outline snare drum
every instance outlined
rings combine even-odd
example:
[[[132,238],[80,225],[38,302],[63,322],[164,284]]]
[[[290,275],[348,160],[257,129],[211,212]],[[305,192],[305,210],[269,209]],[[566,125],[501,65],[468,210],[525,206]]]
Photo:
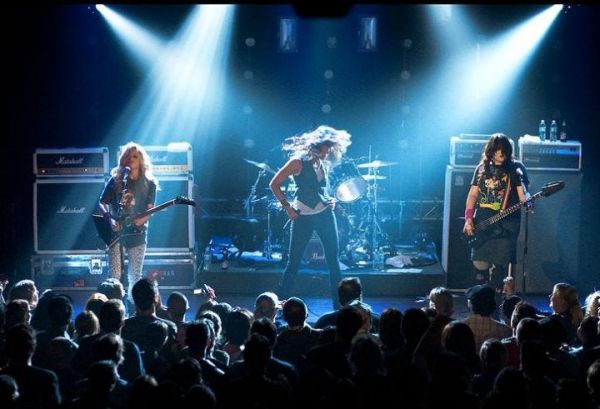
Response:
[[[367,183],[363,178],[353,161],[344,161],[333,169],[329,175],[330,181],[330,185],[334,195],[339,201],[349,203],[347,202],[352,202],[362,197],[367,192]]]

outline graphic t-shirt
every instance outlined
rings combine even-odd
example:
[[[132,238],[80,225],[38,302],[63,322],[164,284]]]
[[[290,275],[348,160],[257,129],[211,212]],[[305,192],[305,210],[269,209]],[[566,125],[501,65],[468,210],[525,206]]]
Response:
[[[504,166],[497,166],[493,164],[480,164],[476,169],[472,178],[471,185],[479,186],[479,196],[476,203],[477,217],[481,220],[492,216],[499,211],[519,202],[519,199],[516,187],[528,182],[524,166],[519,162],[515,161]],[[506,219],[515,219],[520,217],[520,212],[515,212]]]

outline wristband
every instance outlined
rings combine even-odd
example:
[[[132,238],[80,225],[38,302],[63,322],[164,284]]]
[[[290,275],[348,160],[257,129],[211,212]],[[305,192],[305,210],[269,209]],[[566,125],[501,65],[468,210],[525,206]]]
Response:
[[[464,216],[466,220],[473,219],[475,210],[473,209],[465,209],[465,211]]]

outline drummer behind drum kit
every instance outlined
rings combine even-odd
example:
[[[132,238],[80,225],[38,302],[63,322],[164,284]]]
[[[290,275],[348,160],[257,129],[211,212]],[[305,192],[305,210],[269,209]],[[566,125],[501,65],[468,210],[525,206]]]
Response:
[[[384,268],[384,247],[388,245],[388,238],[381,228],[378,221],[378,182],[387,178],[379,173],[380,168],[396,165],[397,163],[378,160],[357,164],[357,160],[346,158],[332,169],[329,175],[329,193],[337,199],[336,212],[340,245],[340,261],[352,267],[372,267],[379,270]],[[252,216],[254,203],[267,199],[267,229],[263,255],[270,260],[273,256],[273,245],[278,241],[281,245],[283,260],[287,255],[288,229],[273,229],[274,221],[286,215],[277,199],[264,197],[256,199],[256,190],[259,180],[268,173],[276,174],[267,164],[244,159],[244,160],[260,169],[258,176],[245,203],[247,218]],[[317,238],[318,250],[314,248],[314,237],[304,254],[304,261],[324,263],[324,255]],[[290,202],[297,189],[294,181],[290,177],[290,181],[284,191]],[[358,203],[363,208],[349,211]],[[366,174],[361,173],[359,169],[368,169]],[[367,201],[358,201],[364,197]],[[356,213],[360,213],[360,217],[356,218]]]

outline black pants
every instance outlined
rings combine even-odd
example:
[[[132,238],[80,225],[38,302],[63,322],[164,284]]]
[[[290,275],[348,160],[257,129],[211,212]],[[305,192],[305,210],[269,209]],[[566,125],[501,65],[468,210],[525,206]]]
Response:
[[[324,253],[330,276],[330,289],[333,302],[335,306],[337,302],[337,286],[341,277],[338,254],[339,254],[337,223],[335,214],[332,209],[327,209],[322,212],[314,215],[301,215],[296,219],[291,222],[291,226],[289,252],[288,262],[279,289],[279,296],[283,298],[287,298],[292,295],[291,292],[293,288],[295,279],[299,269],[303,253],[314,231],[319,235],[324,249]]]

